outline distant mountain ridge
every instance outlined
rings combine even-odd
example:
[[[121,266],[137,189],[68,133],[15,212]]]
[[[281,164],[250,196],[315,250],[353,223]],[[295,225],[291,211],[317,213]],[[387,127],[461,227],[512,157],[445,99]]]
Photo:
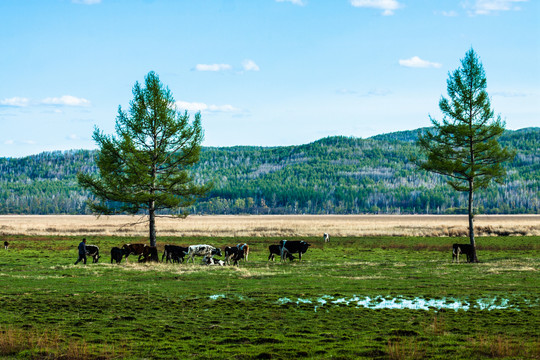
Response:
[[[378,135],[365,139],[342,136],[327,137],[307,144],[292,146],[260,147],[255,146],[203,147],[200,162],[192,169],[198,182],[214,181],[214,188],[208,196],[189,209],[191,213],[208,214],[297,214],[418,213],[460,213],[465,205],[464,195],[450,190],[441,176],[419,171],[408,159],[419,152],[415,144],[419,132],[425,128]],[[87,214],[85,202],[91,195],[77,186],[76,173],[98,173],[94,161],[95,150],[73,150],[64,152],[48,152],[22,158],[0,158],[0,214]],[[501,138],[501,144],[517,149],[518,154],[512,163],[507,164],[508,176],[503,185],[494,184],[487,190],[478,192],[477,204],[481,213],[540,213],[540,128],[527,128],[514,131],[507,130]]]

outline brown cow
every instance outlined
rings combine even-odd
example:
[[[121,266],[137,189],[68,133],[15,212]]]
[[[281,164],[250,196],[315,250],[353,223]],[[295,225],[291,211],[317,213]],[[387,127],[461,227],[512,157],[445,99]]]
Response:
[[[151,261],[155,262],[159,262],[158,253],[157,249],[155,246],[151,246],[145,245],[144,249],[143,247],[143,252],[140,256],[139,254],[138,262],[147,262]]]
[[[121,247],[124,252],[126,260],[127,261],[128,256],[133,254],[134,255],[139,255],[139,259],[142,254],[143,254],[144,250],[144,248],[148,245],[139,243],[137,244],[125,244]]]

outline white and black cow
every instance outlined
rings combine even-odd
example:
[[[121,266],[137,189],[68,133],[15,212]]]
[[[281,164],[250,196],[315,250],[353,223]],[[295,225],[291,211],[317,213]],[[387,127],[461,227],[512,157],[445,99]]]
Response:
[[[203,265],[216,266],[225,266],[225,262],[222,260],[212,258],[214,257],[204,256],[202,262]]]
[[[324,239],[324,241],[325,243],[330,241],[330,238],[328,233],[324,233],[323,237]]]
[[[222,256],[220,248],[216,248],[210,245],[190,245],[187,252],[188,258],[187,262],[188,264],[191,259],[192,263],[194,263],[194,258],[195,256],[199,256],[203,257],[205,256],[212,257],[215,255]]]
[[[99,247],[96,245],[86,245],[86,254],[91,257],[93,258],[93,263],[97,263],[100,257],[99,252]]]
[[[452,262],[457,259],[457,263],[459,263],[459,255],[464,253],[467,257],[467,262],[473,262],[474,260],[474,249],[472,245],[470,244],[453,244],[452,255]]]
[[[165,245],[164,250],[164,252],[162,256],[162,263],[164,259],[168,263],[169,261],[173,263],[175,262],[182,263],[186,254],[188,251],[188,247],[184,247],[175,245]]]
[[[304,241],[295,241],[281,240],[279,245],[280,247],[281,261],[284,261],[287,254],[298,253],[299,259],[301,262],[302,254],[306,252],[311,244]]]
[[[8,241],[4,241],[4,245],[6,251],[7,249],[8,251],[9,243]]]

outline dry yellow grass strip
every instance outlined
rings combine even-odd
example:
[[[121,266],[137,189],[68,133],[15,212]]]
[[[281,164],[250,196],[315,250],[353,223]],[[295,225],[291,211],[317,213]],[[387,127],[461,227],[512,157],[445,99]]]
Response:
[[[465,236],[467,232],[467,217],[463,215],[289,215],[285,216],[275,215],[262,215],[258,216],[190,216],[185,219],[157,218],[158,236],[164,236],[263,237],[322,236],[325,232],[332,236]],[[97,217],[89,215],[74,216],[62,215],[6,215],[0,217],[0,235],[45,235],[88,236],[92,235],[127,236],[147,236],[148,230],[147,222],[138,223],[142,217],[122,216]],[[540,235],[540,215],[480,215],[475,218],[476,235]]]

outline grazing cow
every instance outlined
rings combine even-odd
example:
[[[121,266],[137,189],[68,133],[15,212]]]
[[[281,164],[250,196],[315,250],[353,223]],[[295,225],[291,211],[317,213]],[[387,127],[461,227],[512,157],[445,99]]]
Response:
[[[184,257],[189,249],[186,247],[179,246],[173,245],[165,245],[164,252],[162,256],[162,263],[164,259],[168,263],[169,261],[173,263],[176,262],[180,263],[184,261]]]
[[[159,262],[158,254],[157,249],[155,246],[151,246],[145,245],[144,249],[143,247],[143,252],[140,256],[139,254],[138,262],[147,262],[151,261],[155,262]]]
[[[281,252],[280,247],[279,245],[270,245],[269,248],[269,253],[268,261],[272,260],[273,262],[274,260],[274,256],[277,255],[281,256]],[[288,257],[290,261],[294,260],[294,256],[289,253],[287,253],[287,257]]]
[[[212,257],[204,256],[202,261],[203,265],[216,266],[225,266],[225,262],[222,260],[215,259]]]
[[[454,259],[457,259],[457,263],[459,263],[459,255],[464,253],[467,257],[467,262],[473,262],[474,258],[474,249],[472,245],[470,244],[453,244],[452,257],[452,262],[454,262]]]
[[[220,248],[216,248],[210,245],[192,245],[188,247],[187,255],[189,256],[189,257],[187,261],[188,264],[190,260],[194,263],[194,257],[197,256],[203,256],[201,257],[207,256],[212,257],[215,255],[222,256]]]
[[[128,256],[133,254],[134,255],[142,255],[144,250],[144,247],[148,245],[144,244],[137,243],[139,244],[124,244],[122,247],[127,262],[127,260]]]
[[[233,261],[233,265],[238,265],[239,260],[244,259],[245,259],[245,250],[244,252],[245,247],[243,248],[242,248],[237,245],[238,246],[230,247],[226,246],[224,250],[225,262],[228,266],[229,265],[231,260]]]
[[[118,265],[120,263],[124,255],[125,255],[124,250],[117,247],[113,247],[111,250],[111,265],[115,260]]]
[[[87,255],[92,257],[93,259],[93,263],[98,263],[99,257],[100,259],[99,251],[99,247],[96,245],[86,245],[86,253]]]
[[[330,238],[328,233],[324,233],[323,237],[324,239],[324,241],[325,243],[330,241]]]
[[[228,266],[230,264],[230,260],[234,257],[236,258],[239,253],[240,253],[240,249],[237,247],[235,246],[231,247],[227,246],[224,248],[224,252],[225,262]]]
[[[4,244],[5,250],[8,250],[9,244],[7,241],[4,241]]]
[[[280,245],[281,261],[285,260],[285,256],[288,254],[293,253],[298,253],[300,262],[301,260],[302,254],[306,252],[311,244],[308,243],[304,241],[295,241],[281,240]]]
[[[248,261],[249,249],[249,248],[248,244],[244,243],[245,244],[237,244],[236,247],[243,253],[243,257],[246,262]]]

